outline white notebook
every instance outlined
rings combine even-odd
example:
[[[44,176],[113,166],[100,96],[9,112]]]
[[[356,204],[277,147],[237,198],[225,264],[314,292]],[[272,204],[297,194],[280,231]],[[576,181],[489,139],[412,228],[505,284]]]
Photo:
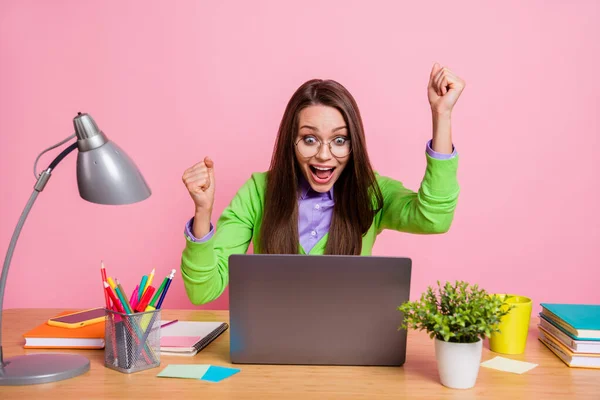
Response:
[[[161,344],[160,348],[161,354],[168,355],[194,356],[222,333],[228,329],[228,324],[223,322],[185,321],[179,321],[161,329]],[[170,321],[161,321],[162,325]]]

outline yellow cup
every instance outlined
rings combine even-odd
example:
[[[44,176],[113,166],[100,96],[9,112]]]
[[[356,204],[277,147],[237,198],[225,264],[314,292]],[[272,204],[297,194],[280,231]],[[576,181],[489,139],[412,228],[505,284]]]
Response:
[[[514,295],[498,294],[509,306],[515,306],[501,320],[498,326],[499,332],[492,333],[489,342],[491,351],[504,354],[520,354],[524,352],[528,333],[532,308],[532,303],[531,299],[523,296]]]

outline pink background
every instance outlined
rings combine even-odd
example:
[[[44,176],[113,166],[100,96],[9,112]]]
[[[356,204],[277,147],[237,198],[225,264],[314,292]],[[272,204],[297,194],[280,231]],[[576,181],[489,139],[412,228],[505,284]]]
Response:
[[[34,185],[32,166],[37,153],[72,133],[72,119],[78,111],[89,112],[104,132],[134,158],[154,191],[147,202],[118,208],[93,205],[78,198],[74,154],[59,166],[31,212],[18,244],[7,284],[5,307],[91,307],[103,304],[99,267],[102,258],[110,275],[118,277],[129,292],[155,266],[159,281],[174,267],[178,272],[164,307],[193,308],[185,294],[179,269],[184,224],[194,211],[180,177],[185,169],[209,154],[216,162],[217,194],[214,221],[251,172],[267,169],[276,132],[285,104],[299,84],[313,77],[337,79],[355,95],[364,119],[370,154],[378,171],[401,180],[409,187],[417,189],[425,168],[424,147],[432,132],[425,85],[433,62],[439,61],[467,81],[467,87],[453,114],[454,141],[461,156],[459,178],[462,190],[452,230],[441,236],[416,236],[387,231],[380,236],[374,255],[410,256],[414,261],[412,298],[437,281],[464,279],[494,292],[511,292],[532,297],[537,311],[540,302],[599,303],[600,181],[598,162],[600,81],[597,73],[600,50],[599,2],[507,1],[492,5],[481,2],[304,1],[301,7],[284,2],[34,1],[1,1],[0,6],[0,249],[3,258],[14,227]],[[227,308],[227,294],[203,308]],[[57,152],[42,158],[44,168]]]

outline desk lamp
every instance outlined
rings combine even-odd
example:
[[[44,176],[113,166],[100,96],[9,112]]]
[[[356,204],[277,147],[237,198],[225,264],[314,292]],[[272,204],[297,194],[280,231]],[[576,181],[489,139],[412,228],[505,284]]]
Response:
[[[44,353],[19,356],[3,359],[2,350],[2,303],[11,259],[21,230],[30,210],[38,195],[44,188],[57,165],[73,150],[78,149],[77,166],[77,181],[80,196],[87,201],[100,204],[115,205],[135,203],[143,200],[151,196],[151,191],[135,164],[115,143],[109,140],[103,132],[99,130],[93,119],[87,114],[78,113],[74,120],[75,134],[41,153],[38,158],[47,151],[57,147],[73,138],[78,139],[62,151],[38,177],[36,170],[37,160],[33,168],[37,179],[34,189],[17,224],[7,251],[0,280],[0,385],[24,385],[46,383],[71,378],[90,370],[90,361],[85,357],[75,354]]]

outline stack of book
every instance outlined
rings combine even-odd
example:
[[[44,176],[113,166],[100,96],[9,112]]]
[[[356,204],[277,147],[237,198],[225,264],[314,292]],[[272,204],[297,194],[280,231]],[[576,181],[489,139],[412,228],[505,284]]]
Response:
[[[90,349],[103,349],[105,346],[105,323],[104,321],[73,329],[49,325],[46,321],[22,335],[25,340],[24,348],[67,348]],[[67,315],[77,311],[66,311],[57,315],[56,317]]]
[[[539,340],[544,344],[569,367],[600,368],[600,305],[542,303],[542,312],[540,313]]]

